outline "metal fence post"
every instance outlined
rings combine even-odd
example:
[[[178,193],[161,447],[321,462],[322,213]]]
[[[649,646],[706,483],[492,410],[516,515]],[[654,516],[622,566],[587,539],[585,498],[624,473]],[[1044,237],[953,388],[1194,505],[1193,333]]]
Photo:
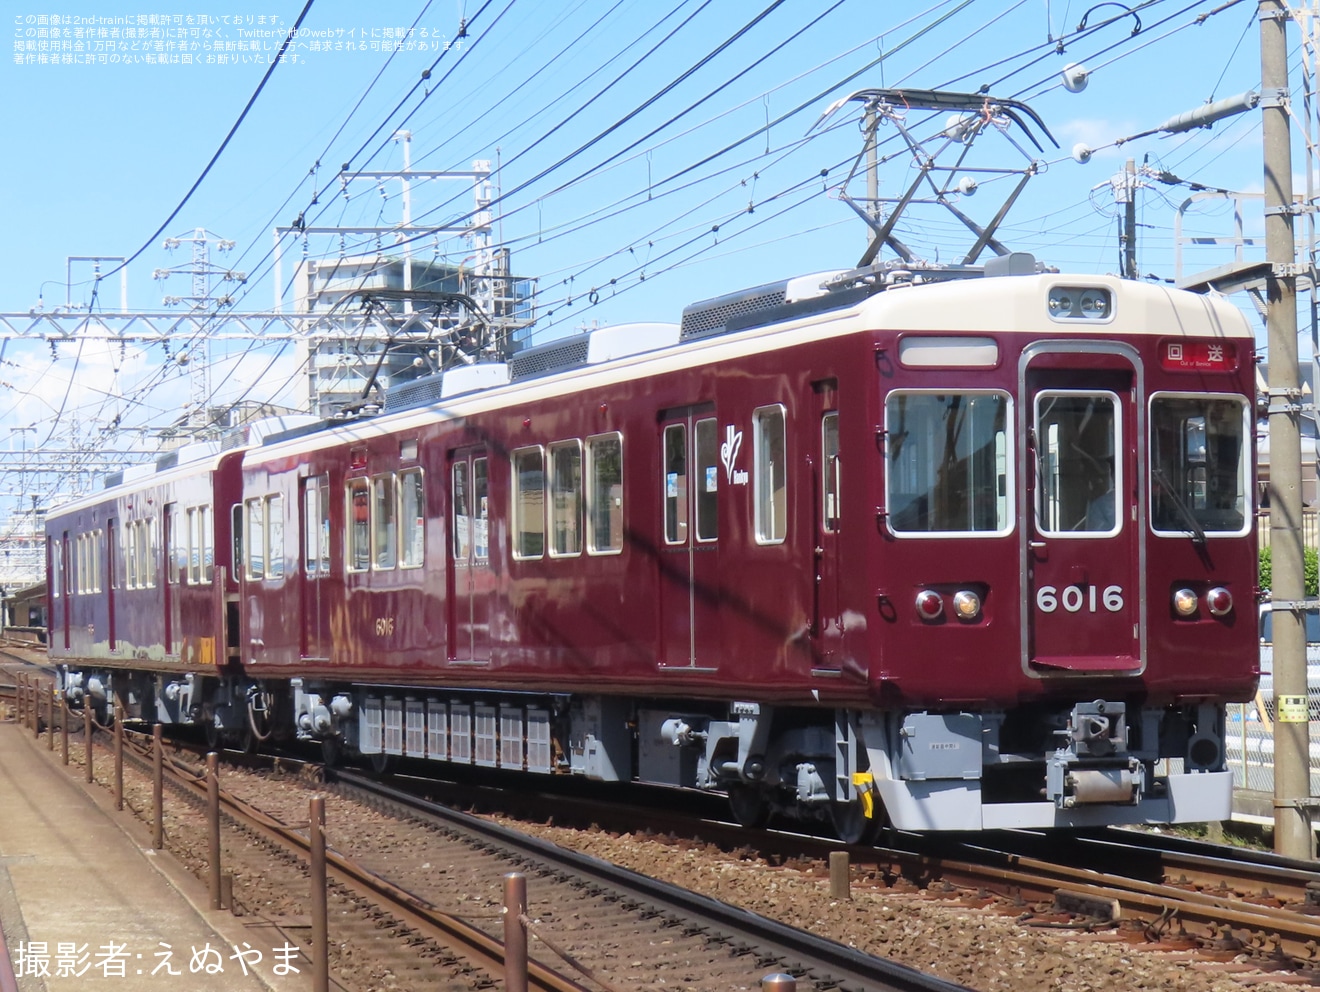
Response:
[[[62,758],[62,764],[67,767],[69,763],[69,712],[67,704],[67,698],[62,695],[60,701],[61,748]]]
[[[153,821],[152,844],[153,850],[163,850],[163,737],[161,724],[157,721],[153,726]]]
[[[329,992],[327,879],[325,829],[325,798],[318,795],[310,798],[309,834],[310,872],[312,923],[312,944],[311,949],[313,984],[313,992]]]
[[[526,877],[523,873],[513,872],[504,875],[504,902],[505,992],[528,992],[528,981],[527,934],[522,919],[526,912]]]
[[[52,680],[47,705],[48,716],[47,727],[48,732],[47,736],[48,750],[54,752],[55,728],[56,683]]]
[[[208,808],[208,834],[209,886],[212,911],[221,909],[220,879],[221,872],[220,851],[218,753],[210,752],[206,756]]]
[[[85,694],[83,704],[85,743],[85,780],[89,784],[94,783],[93,752],[93,717],[90,697]]]
[[[124,777],[123,773],[124,761],[123,713],[122,706],[116,703],[114,710],[114,786],[115,808],[121,812],[124,807]]]

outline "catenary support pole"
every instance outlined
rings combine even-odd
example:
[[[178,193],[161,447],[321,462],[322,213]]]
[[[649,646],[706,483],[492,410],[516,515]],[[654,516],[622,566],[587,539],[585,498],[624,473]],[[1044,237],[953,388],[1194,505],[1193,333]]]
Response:
[[[1309,735],[1303,614],[1299,607],[1304,598],[1300,436],[1301,399],[1297,333],[1293,183],[1290,124],[1287,26],[1291,18],[1285,0],[1259,0],[1261,51],[1266,258],[1272,267],[1266,286],[1267,305],[1270,466],[1269,488],[1272,571],[1275,719],[1274,730],[1274,830],[1276,852],[1297,859],[1313,855],[1306,803],[1309,798]]]

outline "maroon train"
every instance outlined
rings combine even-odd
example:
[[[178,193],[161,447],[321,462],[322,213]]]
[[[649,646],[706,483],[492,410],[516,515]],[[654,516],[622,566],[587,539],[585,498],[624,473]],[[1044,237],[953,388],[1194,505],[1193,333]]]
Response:
[[[1143,283],[1048,273],[1020,254],[973,272],[876,268],[789,280],[687,307],[680,325],[614,326],[399,386],[378,414],[347,421],[252,426],[233,448],[197,443],[107,481],[107,488],[48,515],[50,653],[63,667],[68,698],[103,709],[117,697],[128,718],[200,725],[229,740],[292,735],[382,767],[394,756],[727,792],[736,817],[752,824],[772,810],[831,819],[844,837],[861,838],[877,823],[927,830],[1213,820],[1230,813],[1224,703],[1251,698],[1256,684],[1253,335],[1241,313],[1221,301]]]

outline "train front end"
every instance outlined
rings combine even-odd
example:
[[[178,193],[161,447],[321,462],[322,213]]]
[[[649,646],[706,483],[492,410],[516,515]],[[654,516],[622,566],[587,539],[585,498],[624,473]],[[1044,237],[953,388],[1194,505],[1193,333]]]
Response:
[[[873,792],[896,827],[926,830],[1185,822],[1225,819],[1232,809],[1225,703],[1251,699],[1258,675],[1255,611],[1257,556],[1253,505],[1255,396],[1253,336],[1242,314],[1217,299],[1116,279],[1035,274],[904,289],[874,297],[880,416],[872,491],[879,495],[872,569],[880,620],[872,639],[871,686],[878,707],[855,718],[859,758],[851,776]]]

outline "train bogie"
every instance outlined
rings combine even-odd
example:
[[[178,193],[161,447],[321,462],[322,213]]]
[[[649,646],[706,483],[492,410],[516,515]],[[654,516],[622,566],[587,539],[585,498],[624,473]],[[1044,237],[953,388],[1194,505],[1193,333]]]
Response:
[[[378,766],[403,758],[723,791],[747,823],[776,810],[833,821],[843,835],[860,836],[881,819],[918,830],[1210,819],[1227,813],[1222,704],[1255,691],[1252,333],[1231,307],[1157,286],[1040,273],[955,281],[867,272],[764,288],[689,308],[682,329],[654,325],[601,331],[403,390],[424,398],[354,422],[300,426],[186,471],[145,473],[50,518],[52,655],[103,680],[157,671],[141,714],[204,724],[229,737],[297,736]],[[180,500],[164,484],[208,490],[215,577],[136,523],[133,563],[162,560],[160,581],[124,588],[122,549],[95,565],[107,580],[70,589],[60,548],[82,540],[88,562],[146,501],[173,536]],[[122,618],[131,590],[159,625],[128,657],[94,647]]]

